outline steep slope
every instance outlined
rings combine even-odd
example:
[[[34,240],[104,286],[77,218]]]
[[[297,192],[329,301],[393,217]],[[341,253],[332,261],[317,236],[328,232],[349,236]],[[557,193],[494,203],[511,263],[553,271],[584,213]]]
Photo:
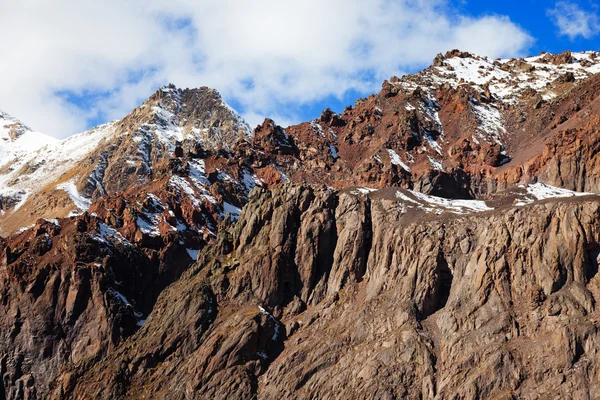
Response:
[[[114,230],[98,220],[89,216],[78,220],[39,221],[33,230],[20,234],[9,243],[2,255],[2,282],[0,288],[3,301],[1,316],[2,322],[0,350],[2,354],[2,386],[3,398],[34,398],[47,392],[48,383],[61,365],[105,355],[123,339],[136,331],[137,325],[150,310],[159,288],[154,281],[159,274],[157,266],[142,251]]]
[[[511,60],[490,60],[457,50],[435,58],[433,66],[419,73],[384,82],[381,92],[360,100],[339,115],[326,109],[318,119],[283,129],[269,118],[252,131],[213,89],[162,88],[124,118],[41,148],[26,148],[0,170],[0,232],[8,237],[0,240],[0,358],[1,392],[5,398],[277,398],[446,398],[582,396],[597,397],[597,333],[598,197],[599,189],[600,103],[600,58],[597,53],[566,53]]]
[[[597,328],[599,284],[596,259],[600,253],[599,196],[573,197],[571,193],[539,185],[514,191],[489,202],[468,200],[450,201],[400,189],[386,189],[365,195],[366,190],[339,191],[287,186],[270,191],[258,190],[235,226],[222,233],[220,241],[203,252],[198,262],[182,279],[164,291],[143,327],[102,362],[63,373],[52,390],[55,398],[210,398],[476,398],[526,398],[598,395],[600,337]],[[514,207],[533,195],[541,199]]]
[[[21,159],[43,147],[57,142],[57,140],[41,133],[35,132],[15,118],[0,110],[0,216],[4,215],[6,211],[12,208],[18,208],[20,202],[26,193],[18,188],[10,188],[6,181],[6,177],[19,168]]]
[[[213,160],[206,165],[225,172],[239,184],[252,180],[273,184],[286,180],[316,182],[340,188],[359,184],[378,188],[395,185],[449,198],[484,198],[515,184],[533,183],[537,180],[582,191],[599,191],[596,136],[584,133],[600,128],[597,114],[600,104],[598,97],[600,58],[596,52],[549,54],[524,59],[492,60],[456,50],[435,58],[433,66],[419,73],[384,82],[381,93],[360,100],[340,114],[325,110],[319,119],[284,129],[269,119],[257,127],[255,135],[239,115],[224,103],[216,91],[206,88],[181,90],[171,86],[163,87],[125,118],[31,153],[1,171],[3,204],[2,232],[7,234],[42,217],[61,217],[76,209],[85,209],[88,203],[106,194],[121,192],[133,186],[141,187],[152,181],[154,171],[175,155]],[[579,152],[578,143],[586,143],[577,169],[574,165],[561,168],[560,154]],[[235,162],[243,169],[232,168]]]
[[[360,100],[340,114],[325,110],[319,119],[285,129],[298,151],[298,157],[279,157],[280,168],[292,181],[318,181],[337,187],[353,186],[357,184],[379,187],[396,184],[445,197],[482,198],[515,184],[531,183],[542,177],[549,184],[560,185],[570,180],[578,181],[577,190],[597,191],[596,135],[589,136],[583,133],[599,129],[597,116],[600,60],[594,52],[573,54],[566,52],[560,55],[545,54],[525,59],[493,60],[458,51],[453,51],[436,58],[433,66],[419,73],[385,81],[381,92]],[[588,141],[590,149],[585,152],[583,165],[590,165],[583,174],[573,169],[557,180],[557,165],[548,165],[559,141],[564,151],[577,152],[576,143]]]

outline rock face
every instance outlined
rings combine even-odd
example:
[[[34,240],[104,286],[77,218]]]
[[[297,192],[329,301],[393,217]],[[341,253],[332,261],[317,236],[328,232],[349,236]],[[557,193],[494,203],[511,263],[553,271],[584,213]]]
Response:
[[[468,204],[457,213],[452,207],[432,209],[405,191],[385,190],[365,195],[358,192],[338,192],[302,186],[285,186],[271,191],[257,190],[237,224],[221,232],[218,242],[204,251],[197,264],[176,283],[163,292],[144,326],[118,349],[99,363],[62,373],[52,389],[53,398],[113,397],[228,398],[491,398],[495,397],[532,398],[550,396],[595,397],[598,393],[598,355],[600,339],[596,322],[599,283],[597,272],[600,249],[600,201],[597,196],[536,202],[522,207],[507,205],[476,211]]]
[[[0,111],[0,244],[0,399],[81,398],[314,398],[351,399],[600,398],[598,315],[600,246],[600,99],[600,59],[597,53],[570,53],[497,61],[455,50],[436,57],[433,66],[417,74],[385,81],[381,91],[338,113],[326,108],[317,119],[284,129],[269,118],[252,131],[213,89],[163,87],[126,117],[62,141],[47,138]]]
[[[47,392],[49,383],[61,366],[102,357],[137,330],[139,321],[150,312],[158,290],[153,282],[158,273],[156,266],[143,253],[115,231],[96,219],[86,217],[66,222],[40,220],[33,229],[19,235],[3,245],[1,268],[0,291],[3,300],[0,308],[2,368],[2,386],[4,399],[38,398]]]

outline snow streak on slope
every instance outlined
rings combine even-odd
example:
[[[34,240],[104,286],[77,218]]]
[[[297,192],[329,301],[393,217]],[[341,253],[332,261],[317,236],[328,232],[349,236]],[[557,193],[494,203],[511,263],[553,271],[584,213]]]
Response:
[[[87,211],[91,204],[91,200],[84,197],[79,193],[75,185],[74,180],[70,180],[70,181],[57,185],[56,189],[61,189],[65,191],[76,206],[79,210]]]
[[[401,166],[404,170],[410,173],[411,171],[410,167],[409,167],[403,162],[398,154],[392,149],[386,149],[389,155],[392,164]]]
[[[421,193],[409,190],[397,190],[396,195],[397,199],[401,201],[406,202],[409,207],[415,207],[429,213],[440,214],[444,212],[448,212],[456,214],[462,214],[472,212],[480,212],[493,210],[494,209],[488,206],[485,201],[475,200],[447,199]]]

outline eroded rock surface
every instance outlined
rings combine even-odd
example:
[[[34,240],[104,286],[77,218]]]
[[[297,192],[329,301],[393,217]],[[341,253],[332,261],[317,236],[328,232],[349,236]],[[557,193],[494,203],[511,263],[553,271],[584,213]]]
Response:
[[[523,398],[597,396],[599,339],[596,304],[600,289],[597,274],[600,232],[600,200],[595,196],[539,201],[526,206],[501,205],[495,209],[449,208],[430,209],[424,202],[418,206],[409,192],[389,190],[364,195],[357,191],[344,192],[300,186],[287,186],[270,192],[258,189],[236,225],[220,233],[219,243],[206,249],[195,266],[162,294],[143,328],[105,359],[89,368],[62,373],[51,395],[57,397],[138,397],[201,398],[205,396],[251,398]]]

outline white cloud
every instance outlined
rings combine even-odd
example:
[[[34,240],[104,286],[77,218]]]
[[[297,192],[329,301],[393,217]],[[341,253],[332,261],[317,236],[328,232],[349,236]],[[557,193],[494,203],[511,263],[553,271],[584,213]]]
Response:
[[[18,117],[38,130],[62,137],[84,129],[90,120],[99,116],[110,119],[120,118],[147,97],[159,86],[171,82],[181,87],[209,86],[218,89],[226,99],[233,99],[242,106],[242,112],[253,124],[265,116],[280,115],[290,122],[298,118],[286,111],[286,105],[309,104],[329,96],[341,96],[350,89],[363,93],[376,90],[384,79],[407,70],[428,65],[436,53],[458,48],[493,57],[521,55],[531,45],[532,37],[506,17],[499,16],[467,17],[455,14],[446,0],[376,0],[367,2],[359,0],[309,0],[292,2],[281,0],[157,0],[135,1],[105,0],[101,2],[86,0],[6,0],[0,15],[0,36],[4,39],[0,48],[0,108]],[[86,107],[79,107],[56,95],[57,90],[79,94],[101,92],[105,94]]]
[[[582,9],[575,2],[558,1],[553,9],[548,10],[548,14],[559,30],[560,35],[567,36],[572,40],[580,36],[588,40],[600,32],[600,17],[596,13]]]

